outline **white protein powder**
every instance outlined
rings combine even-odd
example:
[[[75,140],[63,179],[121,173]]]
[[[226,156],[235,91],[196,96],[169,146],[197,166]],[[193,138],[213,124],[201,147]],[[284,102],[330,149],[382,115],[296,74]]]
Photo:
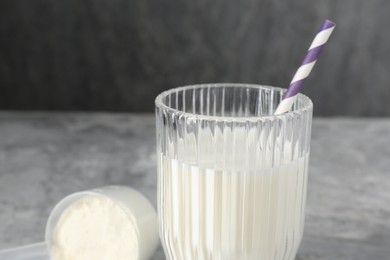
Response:
[[[99,196],[90,195],[78,200],[66,209],[62,214],[54,231],[51,252],[52,260],[135,260],[139,258],[137,231],[129,218],[120,206],[110,199]]]

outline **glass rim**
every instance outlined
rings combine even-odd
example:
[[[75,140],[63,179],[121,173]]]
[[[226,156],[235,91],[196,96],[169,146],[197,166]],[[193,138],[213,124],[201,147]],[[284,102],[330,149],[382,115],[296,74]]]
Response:
[[[286,89],[278,87],[273,86],[256,84],[234,83],[203,83],[199,84],[187,85],[169,89],[160,93],[155,99],[155,106],[164,110],[174,113],[178,116],[195,117],[193,118],[199,119],[217,121],[255,121],[267,119],[273,120],[280,119],[298,114],[301,114],[313,108],[313,103],[309,97],[301,93],[296,94],[301,98],[303,98],[305,103],[303,107],[298,109],[293,110],[282,114],[276,115],[254,116],[244,116],[240,117],[234,116],[226,116],[204,115],[199,114],[190,112],[186,112],[182,110],[171,107],[163,103],[163,98],[173,93],[181,90],[194,89],[206,88],[211,87],[217,88],[224,87],[247,87],[257,89],[272,89],[280,91],[286,91]]]

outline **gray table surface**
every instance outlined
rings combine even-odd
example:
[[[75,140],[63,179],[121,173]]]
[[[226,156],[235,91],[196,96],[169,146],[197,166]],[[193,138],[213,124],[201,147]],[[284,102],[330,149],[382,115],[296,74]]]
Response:
[[[51,209],[61,198],[73,192],[113,184],[121,184],[136,187],[156,205],[155,135],[154,116],[149,114],[95,114],[75,113],[71,114],[49,113],[14,113],[2,112],[0,116],[0,249],[43,241],[45,223]],[[381,119],[315,118],[313,125],[309,183],[304,237],[297,259],[302,260],[381,260],[390,259],[390,119]],[[164,259],[163,253],[160,248],[152,259],[158,260]]]

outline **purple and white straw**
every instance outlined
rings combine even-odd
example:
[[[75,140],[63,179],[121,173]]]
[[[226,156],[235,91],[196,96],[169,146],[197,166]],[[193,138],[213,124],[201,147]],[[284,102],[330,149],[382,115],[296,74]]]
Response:
[[[301,65],[295,74],[287,90],[284,94],[281,102],[277,108],[274,114],[277,115],[282,114],[289,111],[293,105],[302,86],[305,80],[309,75],[317,60],[317,59],[324,47],[335,27],[335,23],[329,20],[325,20],[316,36],[311,45]]]

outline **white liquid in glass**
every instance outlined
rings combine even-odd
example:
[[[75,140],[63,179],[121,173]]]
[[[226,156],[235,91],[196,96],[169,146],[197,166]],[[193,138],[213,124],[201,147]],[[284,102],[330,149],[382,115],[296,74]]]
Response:
[[[163,241],[164,249],[168,259],[203,259],[244,260],[293,259],[296,254],[302,237],[307,181],[307,161],[308,156],[304,156],[287,164],[272,168],[247,170],[217,170],[221,167],[203,168],[160,155],[159,162],[159,181],[160,206],[159,212],[160,218],[160,235]]]

